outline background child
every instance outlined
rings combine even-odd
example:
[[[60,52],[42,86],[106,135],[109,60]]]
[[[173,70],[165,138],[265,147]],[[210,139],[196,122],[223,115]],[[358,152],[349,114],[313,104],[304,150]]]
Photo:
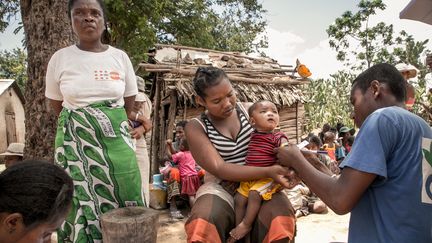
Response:
[[[311,213],[323,213],[327,211],[327,206],[312,192],[310,190],[307,186],[301,183],[290,189],[285,189],[283,190],[289,199],[295,211],[296,218],[309,215]]]
[[[166,144],[167,144],[169,151],[170,149],[171,154],[174,154],[180,150],[180,148],[179,143],[181,139],[185,137],[184,132],[184,127],[185,127],[187,123],[188,122],[184,120],[177,122],[175,129],[175,140],[173,141],[170,139],[166,140]]]
[[[332,160],[328,155],[329,154],[323,154],[319,153],[321,154],[317,154],[317,158],[330,169],[333,174],[340,174],[340,170],[336,161]],[[307,149],[312,150],[319,150],[322,146],[321,141],[319,137],[315,135],[311,135],[306,138],[306,139],[309,143],[306,147]]]
[[[179,140],[180,147],[180,151],[172,155],[169,148],[167,148],[167,155],[174,163],[178,164],[178,168],[180,172],[181,194],[187,195],[189,199],[190,206],[192,207],[195,200],[195,196],[196,192],[201,185],[200,180],[198,176],[198,172],[196,170],[196,163],[190,151],[189,152],[189,147],[187,141],[185,137],[184,137]]]
[[[335,133],[329,131],[324,134],[324,141],[323,150],[325,150],[328,152],[328,156],[334,161],[336,161],[336,150],[337,146],[335,142]]]
[[[277,159],[273,151],[274,147],[278,147],[289,139],[281,132],[275,132],[274,129],[279,125],[279,117],[277,107],[271,101],[258,101],[251,106],[248,111],[250,118],[250,123],[255,129],[251,136],[246,159],[246,165],[264,167],[274,165]],[[270,200],[272,196],[280,187],[280,185],[274,185],[272,178],[265,178],[257,180],[241,182],[234,199],[235,203],[236,227],[230,233],[231,236],[227,242],[234,242],[244,237],[249,232],[261,206],[262,200]]]

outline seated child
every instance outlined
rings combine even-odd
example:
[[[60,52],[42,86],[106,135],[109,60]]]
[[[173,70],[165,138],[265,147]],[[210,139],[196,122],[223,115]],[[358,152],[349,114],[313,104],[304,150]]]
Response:
[[[246,159],[246,165],[253,166],[264,167],[274,165],[277,160],[276,156],[273,151],[274,147],[278,147],[283,143],[288,141],[287,137],[281,132],[275,132],[274,129],[279,125],[279,117],[277,107],[271,101],[258,101],[251,106],[248,111],[250,118],[250,123],[255,129],[251,136]],[[230,233],[231,236],[228,242],[234,242],[244,237],[249,232],[261,206],[262,200],[270,200],[272,196],[281,186],[274,184],[272,178],[263,178],[263,179],[241,182],[236,194],[234,198],[235,202],[236,227]]]
[[[290,189],[284,189],[283,191],[289,199],[295,211],[296,218],[309,215],[311,213],[316,213],[318,214],[327,212],[327,207],[307,186],[301,183]]]
[[[190,151],[189,152],[189,147],[187,141],[185,137],[181,138],[179,143],[180,145],[180,151],[172,155],[170,149],[167,148],[167,155],[174,163],[178,165],[178,169],[180,173],[181,190],[181,194],[187,195],[189,199],[190,206],[192,207],[195,200],[196,191],[197,191],[201,184],[198,176],[198,172],[196,170],[196,163]]]

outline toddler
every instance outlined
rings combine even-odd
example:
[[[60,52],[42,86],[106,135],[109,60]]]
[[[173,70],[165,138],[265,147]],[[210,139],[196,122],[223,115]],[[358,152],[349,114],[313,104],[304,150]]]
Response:
[[[274,165],[277,160],[276,156],[273,151],[274,147],[278,147],[283,143],[288,141],[287,137],[281,132],[274,132],[279,123],[279,117],[277,107],[271,101],[258,101],[251,106],[248,111],[250,118],[250,123],[255,129],[251,136],[246,159],[246,165],[253,166],[264,167]],[[244,237],[249,232],[261,206],[262,200],[270,200],[273,194],[281,187],[279,184],[274,185],[272,178],[263,178],[263,179],[241,182],[236,194],[234,198],[235,202],[236,227],[230,233],[231,236],[228,242],[234,242]]]
[[[185,137],[184,137],[179,140],[179,147],[180,151],[172,155],[169,148],[167,148],[167,155],[174,163],[178,165],[178,167],[180,174],[181,190],[181,194],[187,195],[189,199],[190,206],[192,207],[195,200],[195,196],[196,192],[201,185],[200,180],[198,176],[198,172],[196,170],[196,163],[190,151],[189,152],[189,147],[187,141]]]

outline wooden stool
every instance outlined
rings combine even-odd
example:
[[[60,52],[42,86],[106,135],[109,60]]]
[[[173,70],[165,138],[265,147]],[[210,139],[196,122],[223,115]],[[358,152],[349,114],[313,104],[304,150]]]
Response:
[[[136,243],[140,242],[151,243],[156,243],[157,237],[157,232],[159,225],[159,213],[155,210],[143,207],[126,207],[124,208],[120,208],[114,209],[106,213],[101,216],[101,223],[103,239],[103,242],[108,243],[123,243],[132,242]]]

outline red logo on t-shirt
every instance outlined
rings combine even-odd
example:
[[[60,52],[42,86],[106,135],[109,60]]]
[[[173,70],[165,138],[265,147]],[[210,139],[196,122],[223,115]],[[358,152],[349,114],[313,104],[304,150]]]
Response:
[[[94,72],[94,78],[96,81],[113,80],[120,80],[120,74],[116,71],[101,70],[97,70],[95,71]]]
[[[110,76],[112,80],[119,80],[120,78],[120,74],[118,72],[114,71],[112,71],[111,73],[110,71]]]

